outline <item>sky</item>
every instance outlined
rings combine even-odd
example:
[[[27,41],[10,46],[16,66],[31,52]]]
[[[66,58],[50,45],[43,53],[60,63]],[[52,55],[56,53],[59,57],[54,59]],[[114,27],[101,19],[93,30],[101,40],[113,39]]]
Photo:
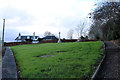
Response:
[[[91,23],[90,19],[88,18],[88,14],[91,12],[94,7],[95,1],[93,0],[0,0],[0,36],[2,36],[2,29],[3,21],[4,17],[6,19],[5,34],[5,42],[12,42],[17,37],[20,32],[22,36],[23,35],[33,35],[33,32],[35,32],[35,35],[41,37],[41,38],[44,37],[44,33],[45,31],[49,31],[57,36],[58,36],[58,33],[61,32],[61,38],[67,38],[67,34],[70,29],[74,29],[74,33],[73,37],[76,38],[77,38],[76,32],[75,29],[79,23],[84,22],[86,25],[84,30],[87,32]]]

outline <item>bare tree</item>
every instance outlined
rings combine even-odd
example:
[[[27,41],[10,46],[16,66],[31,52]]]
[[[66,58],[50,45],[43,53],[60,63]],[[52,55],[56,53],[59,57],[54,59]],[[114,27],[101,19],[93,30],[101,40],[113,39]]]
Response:
[[[89,38],[94,39],[101,39],[102,41],[103,37],[103,33],[101,27],[100,29],[101,24],[101,21],[97,21],[93,23],[90,28],[89,33]]]
[[[83,36],[83,31],[84,33],[83,29],[84,31],[85,26],[84,22],[79,24],[78,25],[75,29],[77,33],[78,38],[81,38],[79,37]]]
[[[44,34],[44,36],[54,36],[54,34],[50,33],[52,32],[46,31]]]
[[[73,34],[74,30],[72,29],[70,29],[67,34],[67,36],[70,40],[71,39],[73,38]]]

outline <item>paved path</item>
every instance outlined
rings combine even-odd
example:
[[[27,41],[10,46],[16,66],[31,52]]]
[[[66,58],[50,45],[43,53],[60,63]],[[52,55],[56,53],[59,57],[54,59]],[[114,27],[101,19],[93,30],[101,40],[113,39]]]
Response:
[[[7,46],[6,51],[4,57],[2,61],[2,79],[6,79],[4,80],[9,79],[17,79],[17,70],[16,65],[13,54],[12,50],[8,47]]]
[[[101,66],[100,70],[97,75],[95,80],[99,80],[97,79],[102,80],[112,80],[110,79],[115,80],[120,80],[120,50],[117,46],[110,42],[105,42],[106,47],[105,52],[106,50],[106,56],[104,61],[102,65]]]

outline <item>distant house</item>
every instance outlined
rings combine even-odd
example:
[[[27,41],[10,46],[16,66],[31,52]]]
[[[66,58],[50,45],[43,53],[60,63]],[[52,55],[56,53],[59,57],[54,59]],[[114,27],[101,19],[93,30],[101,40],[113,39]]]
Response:
[[[44,39],[42,40],[58,40],[58,38],[54,36],[47,36],[42,38]]]
[[[35,33],[33,33],[33,36],[28,36],[30,35],[26,36],[21,36],[20,32],[19,35],[15,40],[17,42],[26,42],[28,40],[32,40],[32,43],[38,43],[39,41],[38,40],[39,36],[35,36]]]

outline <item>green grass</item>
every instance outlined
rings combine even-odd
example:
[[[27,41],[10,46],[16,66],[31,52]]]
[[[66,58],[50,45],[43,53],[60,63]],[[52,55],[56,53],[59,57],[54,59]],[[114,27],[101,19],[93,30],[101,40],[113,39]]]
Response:
[[[103,43],[99,41],[95,42],[83,42],[65,43],[51,43],[41,44],[27,45],[23,45],[15,46],[11,47],[13,51],[20,68],[22,77],[25,78],[75,78],[86,79],[86,78],[90,79],[90,78],[93,74],[96,68],[96,66],[102,57],[103,53],[103,48],[102,50]],[[54,55],[54,57],[40,57],[44,55]]]

